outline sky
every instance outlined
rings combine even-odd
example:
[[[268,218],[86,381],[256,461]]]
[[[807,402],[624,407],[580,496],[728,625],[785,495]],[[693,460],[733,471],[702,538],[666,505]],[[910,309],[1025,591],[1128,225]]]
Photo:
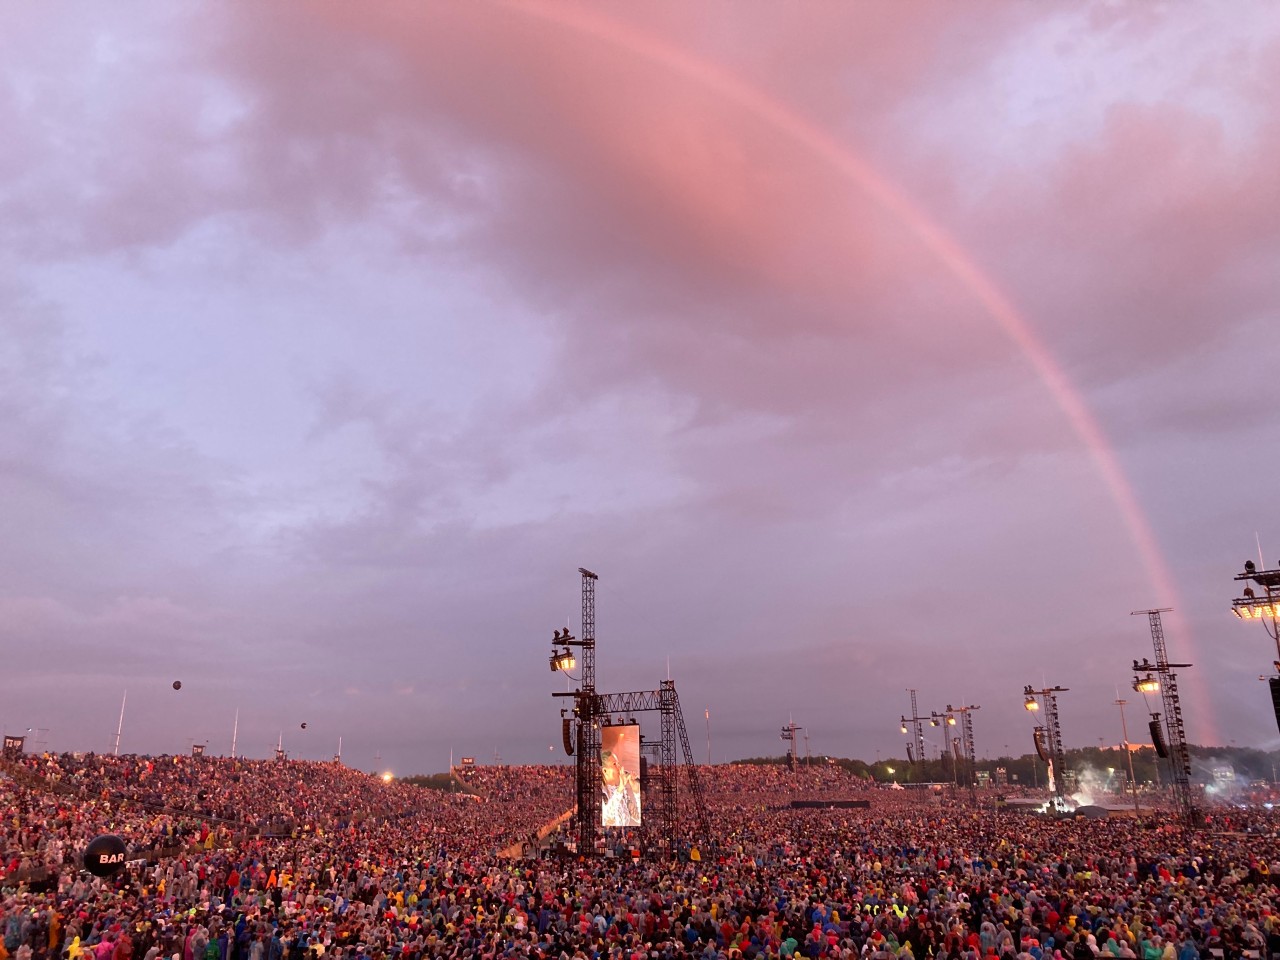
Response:
[[[597,572],[598,689],[649,690],[673,678],[697,761],[782,754],[781,727],[794,720],[814,755],[903,757],[900,714],[971,704],[979,757],[1033,750],[1022,688],[1056,686],[1067,747],[1119,743],[1121,696],[1133,740],[1142,739],[1149,708],[1130,688],[1132,660],[1154,655],[1143,608],[1172,607],[1163,617],[1192,743],[1280,747],[1266,684],[1276,645],[1229,612],[1244,559],[1280,565],[1280,524],[1271,505],[1280,458],[1280,7],[1149,2],[450,3],[407,0],[103,5],[71,1],[0,6],[0,728],[49,750],[113,750],[155,753],[230,753],[328,759],[405,774],[445,770],[451,757],[563,763],[551,631],[579,625],[579,566]]]

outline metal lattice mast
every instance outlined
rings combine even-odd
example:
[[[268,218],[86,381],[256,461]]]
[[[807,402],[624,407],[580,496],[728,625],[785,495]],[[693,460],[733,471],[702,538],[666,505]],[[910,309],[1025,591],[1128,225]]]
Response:
[[[917,754],[917,761],[923,764],[925,760],[925,741],[922,722],[918,709],[916,688],[909,689],[914,735]]]
[[[908,747],[908,761],[914,764],[922,764],[926,761],[925,752],[925,741],[922,721],[932,718],[919,715],[916,689],[908,688],[911,705],[911,717],[904,716],[900,717],[901,727],[901,732],[905,734],[908,732],[908,724],[912,724],[912,730],[915,746],[915,755],[912,757],[912,748],[909,742]]]
[[[600,712],[596,688],[595,645],[595,586],[598,576],[585,568],[579,568],[581,579],[581,612],[582,616],[581,657],[581,685],[578,697],[578,708],[576,775],[578,852],[588,856],[593,854],[601,817],[602,787],[600,760],[601,745]]]
[[[1192,664],[1169,663],[1161,619],[1162,612],[1170,612],[1171,608],[1158,608],[1134,612],[1130,615],[1146,615],[1148,618],[1156,661],[1154,665],[1145,662],[1133,664],[1136,672],[1155,670],[1160,678],[1160,688],[1164,712],[1164,721],[1176,804],[1180,815],[1187,824],[1196,823],[1197,814],[1191,790],[1191,764],[1174,668],[1188,667]]]
[[[780,738],[789,742],[788,753],[788,761],[789,769],[794,771],[798,768],[797,745],[797,739],[796,734],[804,729],[796,725],[793,720],[789,720],[789,724],[781,728]]]
[[[1027,684],[1024,689],[1024,706],[1029,710],[1040,710],[1040,705],[1036,698],[1043,702],[1045,725],[1036,727],[1037,751],[1042,743],[1040,736],[1042,732],[1047,738],[1047,756],[1055,794],[1060,804],[1065,804],[1066,797],[1065,772],[1065,759],[1056,694],[1060,692],[1068,692],[1068,688],[1059,685],[1051,688],[1036,689]]]
[[[663,691],[669,686],[674,708],[674,715],[683,753],[686,771],[693,800],[694,815],[697,819],[699,830],[705,843],[713,842],[705,795],[693,756],[685,723],[673,682],[668,680],[663,682]]]
[[[1045,691],[1046,722],[1050,743],[1050,752],[1054,762],[1055,774],[1055,793],[1061,799],[1065,799],[1065,751],[1063,745],[1060,720],[1056,696],[1057,687]]]
[[[661,740],[652,742],[642,740],[641,751],[656,756],[656,761],[649,764],[643,829],[648,835],[664,837],[673,853],[679,838],[679,750],[683,748],[683,760],[694,805],[694,813],[704,843],[712,842],[703,787],[692,752],[674,681],[663,681],[658,690],[597,694],[596,700],[599,716],[604,717],[614,714],[630,717],[642,712],[659,712],[661,724]]]
[[[965,705],[957,708],[948,704],[946,708],[946,714],[960,716],[963,751],[966,767],[965,782],[972,790],[976,790],[976,750],[973,729],[972,712],[980,709],[980,705]]]
[[[608,694],[596,690],[595,647],[595,590],[596,574],[584,568],[578,568],[582,578],[582,638],[576,640],[567,629],[554,631],[549,661],[552,672],[581,669],[580,686],[573,691],[552,693],[554,697],[574,698],[572,717],[560,710],[566,750],[575,755],[576,801],[575,823],[579,855],[594,856],[601,825],[603,783],[601,769],[602,725],[613,713],[630,718],[638,711],[658,711],[661,715],[661,741],[657,744],[658,766],[659,818],[674,848],[679,828],[677,736],[682,744],[700,827],[710,841],[710,830],[705,803],[673,681],[664,681],[659,690]],[[641,740],[642,752],[653,748]]]
[[[670,852],[674,851],[679,829],[680,818],[678,788],[678,771],[676,750],[677,722],[679,707],[673,681],[667,680],[661,683],[659,691],[659,702],[661,726],[661,741],[660,780],[659,785],[662,805],[666,821],[665,826]]]
[[[976,786],[976,749],[973,728],[972,711],[979,709],[978,705],[972,705],[962,709],[962,732],[965,756],[968,766],[967,774],[970,786]]]

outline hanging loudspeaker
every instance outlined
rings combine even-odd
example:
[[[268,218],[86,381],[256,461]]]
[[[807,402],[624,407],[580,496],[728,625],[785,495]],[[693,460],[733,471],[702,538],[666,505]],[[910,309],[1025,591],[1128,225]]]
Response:
[[[1166,758],[1170,755],[1165,742],[1161,723],[1159,719],[1152,719],[1149,723],[1149,727],[1154,748],[1159,758]]]
[[[913,746],[911,743],[907,743],[906,747],[908,759],[910,763],[915,763],[915,760]]]
[[[1044,742],[1044,732],[1042,728],[1037,727],[1033,732],[1033,739],[1036,751],[1041,761],[1047,764],[1051,761]]]
[[[1269,683],[1274,713],[1277,724],[1277,728],[1280,729],[1280,676],[1273,676],[1269,678]]]
[[[562,719],[562,736],[564,749],[567,755],[573,756],[574,752],[574,748],[571,725],[573,721],[568,717]]]

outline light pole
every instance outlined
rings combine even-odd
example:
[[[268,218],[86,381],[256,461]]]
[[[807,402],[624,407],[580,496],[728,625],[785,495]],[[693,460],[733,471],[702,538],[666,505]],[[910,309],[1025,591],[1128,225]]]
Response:
[[[1130,744],[1127,732],[1127,727],[1124,710],[1127,701],[1118,697],[1114,702],[1119,708],[1122,725],[1123,745],[1125,750],[1134,807],[1135,815],[1140,813],[1136,789],[1136,779],[1134,773]]]

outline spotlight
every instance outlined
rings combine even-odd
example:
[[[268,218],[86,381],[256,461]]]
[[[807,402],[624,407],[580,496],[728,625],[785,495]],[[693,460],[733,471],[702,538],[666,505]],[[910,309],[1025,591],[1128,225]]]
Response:
[[[567,672],[576,669],[576,657],[570,649],[564,649],[566,650],[553,652],[549,659],[550,668],[552,672],[563,671]]]
[[[1040,706],[1037,700],[1032,696],[1027,696],[1024,701],[1024,705],[1025,709],[1031,712],[1035,712],[1039,710]]]
[[[1135,677],[1133,683],[1133,689],[1137,692],[1144,694],[1153,694],[1160,691],[1160,685],[1158,680],[1151,674],[1147,674],[1142,677]]]

